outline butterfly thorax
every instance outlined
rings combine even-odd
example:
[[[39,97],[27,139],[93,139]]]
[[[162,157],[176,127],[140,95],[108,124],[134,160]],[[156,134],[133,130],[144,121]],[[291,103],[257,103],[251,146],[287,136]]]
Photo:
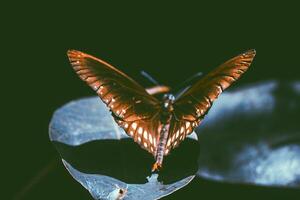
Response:
[[[171,116],[171,114],[174,109],[173,105],[175,98],[172,94],[165,94],[163,98],[162,105],[161,104],[162,108],[161,120],[162,124],[168,124],[170,120]]]

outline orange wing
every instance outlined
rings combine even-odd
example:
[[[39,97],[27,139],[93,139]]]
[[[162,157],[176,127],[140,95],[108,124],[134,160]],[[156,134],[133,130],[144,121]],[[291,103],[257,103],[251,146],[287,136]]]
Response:
[[[171,120],[170,133],[167,142],[167,149],[166,153],[168,153],[171,148],[175,148],[186,136],[192,132],[194,128],[198,126],[211,107],[213,103],[223,91],[227,88],[234,82],[239,79],[242,74],[245,73],[251,64],[256,54],[255,50],[250,50],[233,58],[221,65],[201,79],[192,86],[177,99],[174,104],[174,111],[172,121]]]
[[[67,54],[73,68],[80,78],[93,88],[101,99],[107,106],[110,109],[115,120],[125,131],[128,135],[134,138],[134,141],[138,143],[142,147],[154,155],[156,151],[156,144],[159,138],[158,132],[160,107],[159,102],[156,98],[148,94],[144,88],[128,76],[111,65],[97,58],[79,51],[73,50],[69,50]]]

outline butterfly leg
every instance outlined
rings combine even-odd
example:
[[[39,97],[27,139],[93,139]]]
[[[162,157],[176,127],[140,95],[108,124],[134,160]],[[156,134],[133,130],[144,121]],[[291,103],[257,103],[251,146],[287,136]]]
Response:
[[[151,95],[161,94],[163,93],[167,93],[171,90],[170,89],[168,86],[160,85],[159,86],[149,87],[151,88],[146,88],[147,93]]]
[[[152,167],[152,172],[159,171],[162,167],[162,166],[159,162],[155,162]]]

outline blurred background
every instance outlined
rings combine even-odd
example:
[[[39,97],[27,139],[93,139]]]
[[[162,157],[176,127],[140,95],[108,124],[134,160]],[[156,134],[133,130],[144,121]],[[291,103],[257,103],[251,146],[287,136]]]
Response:
[[[1,80],[4,93],[1,97],[2,130],[1,161],[2,199],[91,199],[89,193],[73,180],[63,167],[58,154],[48,138],[48,125],[53,113],[57,108],[74,99],[94,95],[93,91],[80,80],[72,70],[66,56],[67,49],[76,49],[97,56],[117,67],[145,86],[148,84],[140,74],[140,70],[145,70],[163,84],[173,87],[197,72],[206,73],[223,62],[249,49],[256,49],[257,55],[250,69],[234,87],[265,80],[275,79],[288,80],[299,80],[299,60],[300,33],[299,24],[300,14],[298,5],[288,1],[278,3],[262,1],[232,2],[220,2],[212,1],[208,3],[192,2],[176,3],[172,1],[166,2],[121,2],[113,1],[109,3],[105,1],[89,2],[64,2],[56,3],[23,1],[2,5],[1,20]],[[219,183],[203,180],[197,184],[199,197],[220,198],[282,198],[289,199],[300,195],[297,190]],[[193,195],[187,187],[167,199],[182,199]]]

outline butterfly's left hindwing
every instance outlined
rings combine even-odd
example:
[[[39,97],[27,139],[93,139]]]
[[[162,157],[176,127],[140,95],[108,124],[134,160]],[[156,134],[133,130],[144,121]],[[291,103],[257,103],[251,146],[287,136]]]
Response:
[[[120,120],[117,120],[118,125],[123,128],[128,135],[133,138],[135,142],[136,142],[144,149],[155,156],[156,154],[157,146],[159,142],[159,128],[161,125],[159,115],[160,117],[160,113],[155,114],[152,118],[128,122]]]
[[[136,142],[142,147],[154,155],[156,151],[156,144],[159,137],[157,130],[159,123],[159,118],[160,108],[159,101],[155,98],[147,93],[145,89],[128,76],[111,65],[97,58],[79,51],[73,50],[68,51],[68,56],[73,68],[80,78],[93,88],[101,99],[112,112],[113,116],[116,121],[125,131],[129,136],[133,137]]]

